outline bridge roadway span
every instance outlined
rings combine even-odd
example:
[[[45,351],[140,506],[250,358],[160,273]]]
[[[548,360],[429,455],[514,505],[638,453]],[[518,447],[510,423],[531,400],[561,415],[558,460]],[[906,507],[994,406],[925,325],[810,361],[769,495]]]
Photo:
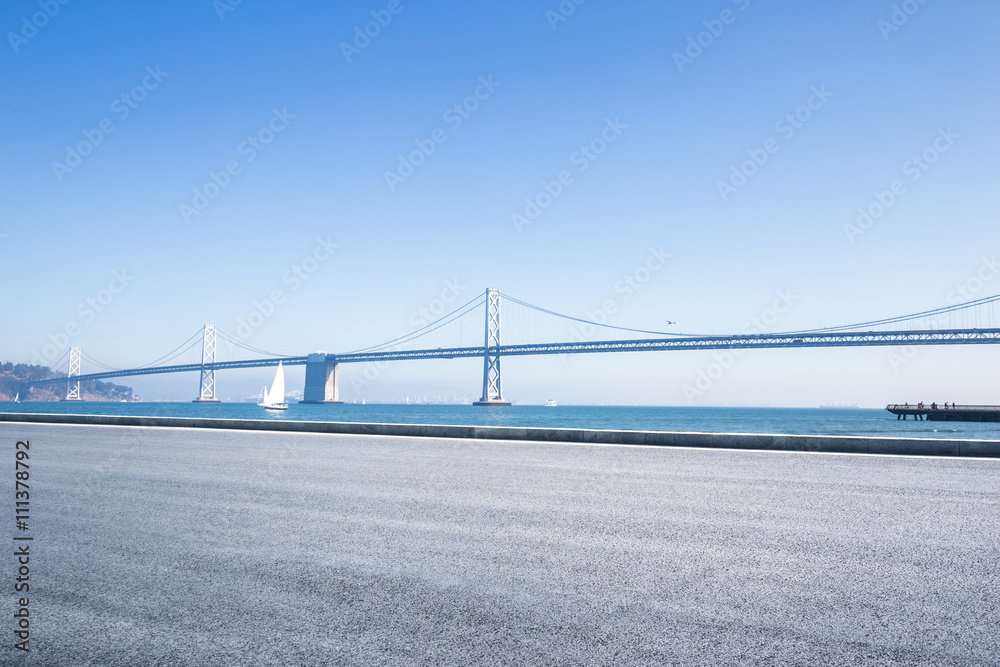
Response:
[[[505,345],[491,349],[491,353],[500,356],[514,356],[623,352],[737,349],[768,349],[830,347],[857,347],[922,345],[1000,344],[1000,328],[917,330],[908,331],[816,333],[790,333],[716,336],[698,336],[608,341]],[[126,369],[81,375],[77,379],[85,381],[132,376],[208,370],[219,370],[275,366],[280,362],[287,366],[306,365],[308,356],[291,356],[248,360]],[[483,357],[484,347],[460,347],[411,350],[390,350],[327,355],[326,362],[330,364]],[[66,382],[66,377],[25,383],[36,386]]]

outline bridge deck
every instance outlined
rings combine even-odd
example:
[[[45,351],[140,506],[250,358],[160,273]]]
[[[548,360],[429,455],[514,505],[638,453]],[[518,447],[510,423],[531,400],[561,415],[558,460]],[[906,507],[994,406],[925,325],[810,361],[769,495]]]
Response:
[[[653,352],[734,349],[766,349],[897,346],[904,345],[945,345],[1000,344],[1000,328],[955,329],[757,334],[721,336],[692,336],[646,339],[505,345],[489,349],[498,356],[512,356],[628,352]],[[74,381],[104,380],[110,378],[166,373],[190,372],[275,366],[280,362],[286,366],[307,365],[308,356],[295,356],[218,362],[203,364],[190,364],[117,370],[74,376]],[[333,364],[480,357],[484,354],[484,347],[459,347],[409,350],[390,349],[378,351],[327,355],[326,361]],[[26,382],[22,386],[35,386],[67,382],[66,377]]]

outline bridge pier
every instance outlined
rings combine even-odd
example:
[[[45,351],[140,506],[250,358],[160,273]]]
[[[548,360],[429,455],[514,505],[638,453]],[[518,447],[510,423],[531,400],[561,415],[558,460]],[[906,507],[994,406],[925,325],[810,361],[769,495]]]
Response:
[[[344,403],[339,398],[338,369],[337,362],[327,362],[327,353],[321,352],[307,355],[306,372],[304,392],[301,404],[340,404]]]

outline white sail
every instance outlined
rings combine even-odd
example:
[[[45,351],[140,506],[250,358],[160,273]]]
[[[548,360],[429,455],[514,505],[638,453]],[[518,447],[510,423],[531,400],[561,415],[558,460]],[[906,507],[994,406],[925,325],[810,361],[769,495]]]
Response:
[[[287,405],[285,402],[285,388],[283,367],[280,361],[270,390],[265,386],[262,388],[261,399],[258,405],[268,409],[287,409]]]
[[[281,404],[285,403],[285,385],[283,369],[281,362],[279,362],[275,377],[271,387],[268,393],[268,404]]]
[[[19,403],[19,392],[17,392],[15,396],[14,401],[15,403]]]

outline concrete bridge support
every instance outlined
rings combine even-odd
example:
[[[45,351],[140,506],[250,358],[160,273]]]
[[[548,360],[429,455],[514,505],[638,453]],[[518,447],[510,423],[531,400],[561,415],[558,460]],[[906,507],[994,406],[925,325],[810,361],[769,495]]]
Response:
[[[340,404],[344,402],[339,400],[338,367],[337,362],[328,362],[326,352],[320,352],[308,355],[306,367],[306,375],[303,400],[299,403],[306,404]]]

